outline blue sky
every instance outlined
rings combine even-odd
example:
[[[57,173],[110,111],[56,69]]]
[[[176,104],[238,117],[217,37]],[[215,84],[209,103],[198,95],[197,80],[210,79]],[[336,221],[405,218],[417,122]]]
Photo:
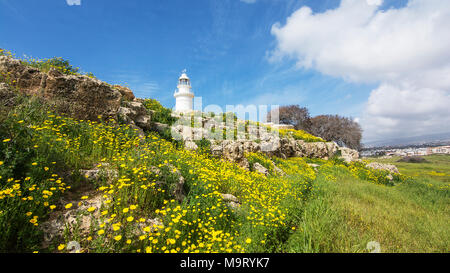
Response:
[[[12,50],[19,56],[24,54],[40,58],[56,56],[66,58],[84,71],[92,72],[100,79],[112,83],[126,83],[140,97],[151,97],[159,100],[168,107],[174,107],[173,91],[176,87],[178,77],[183,68],[187,68],[196,96],[203,96],[203,104],[216,104],[220,105],[245,103],[278,104],[298,103],[309,107],[312,114],[339,113],[357,116],[360,106],[367,98],[370,87],[348,85],[344,81],[322,76],[314,71],[304,71],[293,69],[293,62],[275,64],[269,63],[266,56],[275,46],[275,41],[270,32],[273,23],[285,21],[288,16],[302,5],[307,5],[318,11],[336,6],[339,1],[264,1],[248,4],[238,0],[152,1],[115,1],[83,0],[80,5],[68,6],[65,0],[37,1],[21,1],[1,0],[0,30],[1,34],[0,47]],[[273,101],[277,93],[288,94]],[[356,88],[365,92],[351,92]]]
[[[327,73],[319,69],[298,66],[296,58],[284,57],[275,61],[271,57],[278,46],[279,39],[270,31],[275,23],[285,26],[287,18],[302,7],[307,6],[316,14],[339,8],[340,0],[259,0],[246,2],[238,0],[132,0],[122,1],[100,0],[81,0],[81,5],[68,5],[66,0],[0,0],[0,47],[13,51],[18,56],[26,55],[39,58],[58,56],[69,60],[84,71],[94,73],[99,79],[115,84],[127,84],[138,97],[149,97],[157,99],[169,108],[174,106],[173,94],[181,71],[186,68],[191,79],[195,96],[203,96],[203,104],[217,104],[223,107],[228,104],[297,104],[308,107],[312,115],[327,114],[338,114],[360,118],[364,113],[365,106],[372,91],[379,85],[379,81],[350,81],[343,76]],[[404,7],[407,1],[385,1],[378,7],[380,11]]]

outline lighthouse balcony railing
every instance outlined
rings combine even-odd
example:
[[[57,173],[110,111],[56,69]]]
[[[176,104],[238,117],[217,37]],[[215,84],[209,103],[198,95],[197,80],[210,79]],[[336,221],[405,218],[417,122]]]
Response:
[[[189,82],[184,82],[180,81],[179,84],[180,85],[191,86]]]

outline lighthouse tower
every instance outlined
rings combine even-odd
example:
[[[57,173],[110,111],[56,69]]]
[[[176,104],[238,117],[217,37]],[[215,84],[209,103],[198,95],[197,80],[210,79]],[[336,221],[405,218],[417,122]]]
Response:
[[[191,88],[190,80],[188,76],[186,74],[186,70],[183,70],[182,74],[179,79],[178,85],[177,88],[179,88],[175,91],[174,96],[176,99],[175,111],[180,112],[188,112],[193,111],[193,103],[194,93],[192,93]]]

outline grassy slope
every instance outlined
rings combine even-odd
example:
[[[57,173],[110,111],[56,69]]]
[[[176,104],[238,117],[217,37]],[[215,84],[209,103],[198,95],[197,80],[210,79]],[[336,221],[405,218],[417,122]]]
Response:
[[[388,187],[357,180],[346,172],[338,168],[334,168],[335,181],[328,181],[324,175],[319,175],[316,181],[318,189],[316,198],[307,205],[304,215],[304,230],[298,232],[291,243],[292,251],[335,252],[361,252],[365,250],[366,242],[374,240],[380,242],[383,252],[448,252],[450,248],[450,197],[448,189],[450,178],[450,156],[430,156],[426,158],[430,163],[419,164],[409,163],[396,163],[397,158],[376,161],[388,163],[395,163],[403,173],[413,177],[413,181],[392,187]],[[432,171],[445,173],[445,176],[432,175]],[[303,243],[308,240],[308,244]]]
[[[141,142],[129,129],[115,125],[82,122],[50,115],[39,101],[21,97],[21,102],[14,110],[1,108],[0,137],[0,201],[1,251],[54,251],[59,243],[66,243],[73,239],[79,240],[83,248],[90,252],[132,252],[152,247],[152,251],[161,252],[171,250],[183,251],[282,252],[366,252],[366,243],[373,240],[380,242],[383,252],[449,252],[449,207],[450,156],[427,156],[430,164],[396,163],[401,171],[414,179],[393,187],[370,183],[368,179],[357,178],[350,168],[329,161],[307,160],[322,165],[316,175],[303,159],[275,160],[288,175],[282,178],[273,173],[267,178],[239,168],[235,165],[178,149],[154,135]],[[62,241],[57,241],[48,249],[39,249],[41,235],[37,226],[51,214],[51,205],[56,204],[55,210],[63,212],[69,210],[57,201],[68,193],[76,191],[81,178],[67,177],[64,173],[89,167],[102,161],[118,170],[120,179],[109,184],[91,185],[101,191],[107,200],[117,200],[111,205],[104,205],[103,210],[109,210],[103,218],[109,218],[111,223],[121,223],[123,228],[113,233],[110,224],[104,227],[95,224],[87,235],[73,233]],[[161,231],[157,243],[149,244],[149,238],[156,236],[150,232],[143,242],[132,231],[139,218],[155,217],[158,213],[166,226],[174,229]],[[168,164],[173,164],[185,178],[189,191],[184,202],[178,205],[168,193],[176,180],[173,174],[177,170],[168,168]],[[234,194],[243,202],[240,212],[230,211],[223,203],[218,192]],[[269,166],[268,158],[261,155],[253,155],[251,160]],[[160,166],[163,172],[162,177],[156,177],[148,166]],[[128,221],[131,212],[121,213],[132,205],[138,207],[133,213],[135,220]],[[162,181],[166,183],[164,190],[156,188],[153,181]],[[393,163],[396,158],[376,161]],[[97,232],[104,229],[106,233],[100,236]],[[120,235],[118,243],[112,239]],[[60,177],[64,183],[57,186]],[[196,246],[183,245],[184,241]],[[33,216],[38,219],[33,225]],[[129,245],[125,239],[133,240]],[[218,242],[215,236],[222,236]]]

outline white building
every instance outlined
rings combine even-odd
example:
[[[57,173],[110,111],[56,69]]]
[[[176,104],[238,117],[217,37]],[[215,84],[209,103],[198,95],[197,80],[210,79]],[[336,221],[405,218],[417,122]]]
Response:
[[[189,112],[193,111],[193,103],[194,93],[190,90],[192,89],[189,78],[186,74],[186,70],[185,69],[179,79],[179,82],[177,88],[179,88],[175,91],[174,96],[176,99],[175,111],[178,112]]]

